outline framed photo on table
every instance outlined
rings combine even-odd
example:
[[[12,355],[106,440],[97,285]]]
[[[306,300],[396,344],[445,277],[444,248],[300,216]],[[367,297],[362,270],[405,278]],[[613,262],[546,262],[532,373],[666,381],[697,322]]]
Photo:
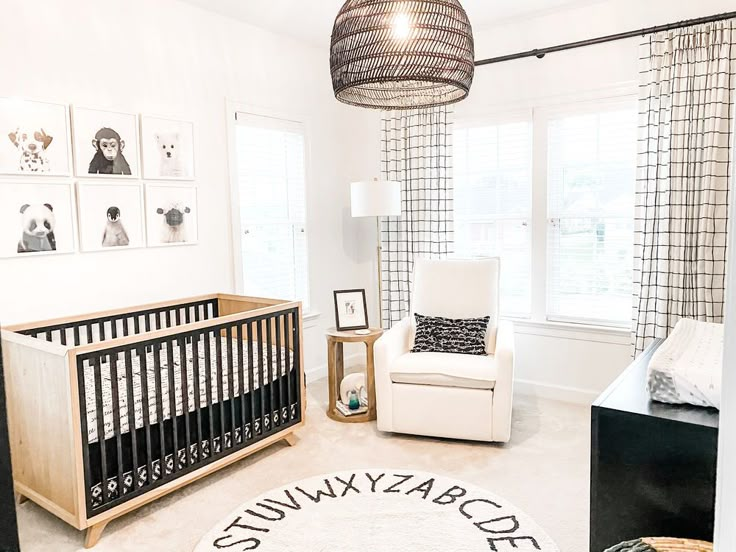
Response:
[[[338,290],[334,291],[336,326],[338,331],[364,330],[369,328],[366,295],[364,289],[354,289],[352,290]]]

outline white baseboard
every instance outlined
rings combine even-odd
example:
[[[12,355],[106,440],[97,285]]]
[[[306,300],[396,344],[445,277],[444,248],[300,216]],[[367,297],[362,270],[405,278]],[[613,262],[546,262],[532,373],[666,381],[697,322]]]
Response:
[[[520,394],[527,395],[564,402],[589,406],[593,403],[601,393],[593,390],[577,388],[521,379],[516,379],[514,383],[516,392]]]
[[[306,382],[309,384],[328,377],[327,368],[327,364],[324,364],[312,367],[305,370]],[[354,354],[344,357],[344,363],[347,370],[354,364],[365,363],[365,354]]]

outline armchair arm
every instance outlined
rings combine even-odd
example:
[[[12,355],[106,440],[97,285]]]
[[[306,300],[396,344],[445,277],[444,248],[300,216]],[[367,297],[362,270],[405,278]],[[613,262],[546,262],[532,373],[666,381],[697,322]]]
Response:
[[[384,431],[392,431],[393,424],[391,379],[390,374],[390,368],[394,361],[400,356],[407,353],[411,350],[414,334],[411,319],[407,317],[384,333],[374,344],[374,356],[377,420],[378,429]]]
[[[493,408],[492,425],[493,441],[498,442],[506,442],[510,441],[514,374],[514,327],[511,321],[499,321],[497,331],[495,357],[497,370],[497,376],[493,396]]]

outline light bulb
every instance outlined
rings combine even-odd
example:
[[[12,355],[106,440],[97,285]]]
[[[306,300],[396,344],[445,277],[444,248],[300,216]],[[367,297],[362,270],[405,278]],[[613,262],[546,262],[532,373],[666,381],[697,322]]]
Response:
[[[402,41],[408,39],[411,32],[411,21],[408,15],[404,13],[398,13],[394,18],[392,28],[392,32],[394,39]]]

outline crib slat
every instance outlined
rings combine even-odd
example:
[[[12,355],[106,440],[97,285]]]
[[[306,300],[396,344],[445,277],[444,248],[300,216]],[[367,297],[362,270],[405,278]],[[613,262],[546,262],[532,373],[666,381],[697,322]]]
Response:
[[[251,437],[255,436],[255,398],[254,375],[255,368],[254,365],[253,356],[255,351],[253,345],[253,330],[252,323],[248,321],[247,326],[248,356],[248,392],[250,407],[250,419]]]
[[[155,391],[157,423],[159,428],[160,454],[160,459],[161,477],[165,477],[165,459],[166,455],[165,444],[165,433],[163,407],[162,380],[160,356],[161,352],[161,343],[157,341],[153,344]]]
[[[73,334],[74,346],[76,347],[80,345],[80,341],[79,326],[75,325],[73,329]]]
[[[118,496],[121,497],[123,492],[123,473],[124,473],[120,411],[119,387],[118,372],[117,363],[118,365],[118,355],[113,353],[110,357],[110,374],[112,397],[112,412],[114,432],[116,444],[117,464],[117,480]]]
[[[220,414],[220,452],[223,452],[225,447],[225,407],[223,370],[222,355],[222,340],[221,333],[218,329],[214,334],[216,340],[215,343],[216,365],[218,393],[218,399]]]
[[[231,448],[235,443],[235,414],[234,369],[232,334],[232,327],[228,326],[226,329],[226,344],[227,358],[228,382],[229,390],[228,395],[230,406],[230,411],[231,417],[229,426],[231,441]],[[225,448],[223,443],[223,449]]]
[[[167,366],[169,390],[169,399],[170,417],[172,421],[173,443],[173,462],[172,473],[178,472],[178,426],[177,415],[176,392],[173,351],[174,341],[166,341]]]
[[[205,331],[203,344],[204,348],[204,367],[206,371],[205,378],[205,389],[207,401],[207,407],[209,427],[209,445],[210,457],[214,455],[214,416],[212,398],[213,391],[212,380],[211,347],[211,332],[207,330]]]
[[[290,317],[287,313],[284,318],[284,325],[286,353],[285,358],[286,381],[287,413],[287,420],[290,422],[292,418],[291,415],[292,396],[291,387],[291,354],[293,345],[293,341],[288,340],[291,335],[291,330]]]
[[[202,442],[203,438],[202,433],[200,379],[199,339],[200,335],[196,334],[192,336],[192,353],[193,375],[194,402],[196,417],[197,443],[196,441],[197,458],[198,462],[202,460]]]
[[[129,321],[128,323],[129,318],[127,316],[122,319],[122,326],[124,338],[129,336]]]
[[[81,427],[83,465],[85,477],[85,494],[87,510],[88,512],[92,510],[92,494],[90,486],[94,483],[92,480],[89,453],[88,416],[87,412],[86,391],[86,381],[85,362],[81,357],[77,357],[77,382],[79,393],[80,423]]]
[[[257,321],[257,349],[258,353],[257,362],[257,374],[259,385],[260,407],[260,423],[259,434],[265,433],[265,396],[263,378],[264,359],[263,352],[263,321]]]
[[[171,326],[171,312],[170,310],[166,310],[165,313],[165,323],[167,328],[170,328]]]
[[[294,338],[294,358],[293,363],[295,368],[293,377],[295,381],[295,400],[297,411],[295,414],[294,418],[301,421],[302,391],[302,381],[300,380],[301,360],[301,353],[300,332],[298,314],[298,310],[294,309],[291,314],[292,318]]]
[[[152,464],[152,449],[151,440],[149,391],[148,388],[148,370],[147,347],[144,347],[136,349],[136,353],[139,357],[140,361],[140,370],[142,409],[142,413],[146,450],[147,485],[153,483]]]
[[[175,311],[175,316],[176,324],[177,326],[181,325],[181,314],[180,309],[178,306]]]
[[[62,346],[66,346],[67,342],[67,328],[63,325],[60,329],[60,338],[61,344]]]
[[[131,436],[132,465],[133,481],[133,490],[138,489],[138,482],[137,473],[138,465],[137,442],[137,437],[135,417],[135,406],[133,385],[134,381],[132,362],[132,354],[130,349],[126,349],[124,355],[128,413],[129,432]]]
[[[136,315],[133,320],[134,320],[134,334],[136,335],[140,334],[140,315]]]
[[[183,413],[185,425],[185,441],[186,449],[185,453],[186,461],[186,466],[192,465],[191,452],[191,440],[189,411],[189,402],[187,364],[187,358],[186,343],[185,339],[178,339],[177,342],[180,354],[181,381],[182,403]]]
[[[243,346],[243,331],[242,324],[238,323],[236,327],[237,343],[238,350],[237,351],[238,369],[239,391],[241,410],[241,418],[240,422],[241,434],[241,442],[245,442],[245,390],[245,376],[244,369]]]
[[[282,391],[282,335],[283,328],[281,315],[277,313],[275,322],[276,334],[275,338],[276,358],[276,378],[273,383],[275,386],[277,400],[274,409],[278,414],[277,420],[280,427],[284,422],[282,415],[283,394]]]
[[[107,472],[107,462],[104,423],[103,389],[102,388],[101,365],[102,358],[95,354],[89,361],[93,371],[95,391],[97,424],[97,434],[100,456],[102,484],[101,483],[102,491],[101,499],[104,506],[108,501]]]
[[[100,339],[101,342],[106,340],[105,335],[106,335],[105,330],[105,323],[104,319],[98,322],[99,335]]]
[[[272,354],[272,318],[268,318],[263,321],[266,325],[266,368],[268,391],[268,402],[267,419],[270,421],[267,427],[270,431],[274,429],[273,415],[274,399],[273,395],[274,387],[274,383],[272,369],[272,363],[273,359]]]
[[[114,317],[110,319],[111,329],[111,338],[116,340],[117,336],[117,318]]]

